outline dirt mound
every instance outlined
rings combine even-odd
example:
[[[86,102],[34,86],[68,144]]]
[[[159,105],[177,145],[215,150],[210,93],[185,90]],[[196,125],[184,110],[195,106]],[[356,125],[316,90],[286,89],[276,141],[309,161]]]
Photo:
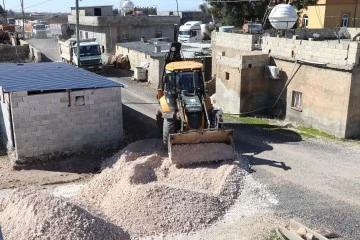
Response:
[[[78,198],[86,206],[97,209],[112,220],[116,224],[128,231],[132,237],[160,234],[188,232],[204,228],[223,216],[225,212],[233,203],[238,194],[242,179],[245,172],[240,166],[239,160],[219,163],[193,165],[185,168],[178,168],[170,164],[160,140],[153,140],[140,141],[130,145],[120,154],[107,162],[107,167],[97,176],[83,188]]]
[[[100,218],[94,216],[83,209],[60,198],[55,197],[46,192],[37,190],[19,189],[9,194],[0,200],[0,224],[3,230],[4,238],[8,240],[37,239],[67,239],[71,240],[78,239],[130,239],[129,235],[116,226]]]

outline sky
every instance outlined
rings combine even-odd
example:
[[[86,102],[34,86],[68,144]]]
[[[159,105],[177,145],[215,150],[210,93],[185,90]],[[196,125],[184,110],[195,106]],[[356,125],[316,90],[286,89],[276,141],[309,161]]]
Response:
[[[23,0],[25,12],[70,12],[70,7],[75,7],[75,0]],[[156,7],[160,11],[176,11],[176,0],[132,0],[135,6],[146,7]],[[79,0],[79,6],[113,5],[115,9],[120,7],[120,0],[115,1],[113,0]],[[199,10],[199,5],[202,0],[178,0],[179,7],[179,11],[192,10]],[[3,1],[5,1],[5,6],[6,10],[21,11],[20,0],[0,0],[0,5],[3,5]]]

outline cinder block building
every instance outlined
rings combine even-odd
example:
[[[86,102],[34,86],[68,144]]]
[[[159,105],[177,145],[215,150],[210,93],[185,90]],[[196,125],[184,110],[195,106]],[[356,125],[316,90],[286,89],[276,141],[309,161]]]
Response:
[[[232,113],[240,113],[250,111],[264,106],[268,100],[269,90],[269,82],[264,75],[264,67],[269,64],[270,59],[268,55],[260,51],[254,51],[257,38],[255,35],[243,34],[235,34],[220,32],[213,32],[212,35],[212,64],[213,73],[216,77],[216,104],[220,106],[225,112]]]
[[[12,161],[13,165],[20,165],[44,157],[49,157],[66,152],[76,151],[86,147],[97,148],[115,148],[123,139],[123,131],[121,89],[124,85],[78,68],[62,63],[41,63],[37,64],[0,64],[1,107],[0,118],[0,126],[2,139],[4,143],[14,154]]]
[[[263,36],[261,50],[256,50],[252,35],[225,33],[218,33],[213,34],[213,69],[216,69],[216,102],[227,112],[238,114],[256,110],[272,110],[281,111],[287,120],[318,129],[342,138],[360,137],[360,69],[359,65],[360,53],[360,45],[358,41],[342,41],[334,40],[312,41],[305,39],[294,39]],[[358,32],[353,29],[349,29],[349,34],[353,34],[352,38]],[[274,70],[273,74],[268,66],[269,64]],[[306,36],[299,31],[299,36]],[[322,36],[327,35],[324,30]]]

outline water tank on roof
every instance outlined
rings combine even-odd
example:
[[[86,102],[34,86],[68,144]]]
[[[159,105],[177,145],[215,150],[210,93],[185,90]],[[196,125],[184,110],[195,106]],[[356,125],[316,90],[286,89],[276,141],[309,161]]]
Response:
[[[220,27],[219,28],[219,32],[226,32],[233,33],[234,31],[234,26],[222,26]]]
[[[298,17],[297,13],[293,7],[294,6],[292,6],[288,4],[277,4],[271,11],[268,18],[269,18],[270,24],[276,29],[283,30],[287,29],[291,29],[295,24],[297,21]]]
[[[128,0],[124,0],[123,2],[122,0],[121,6],[121,10],[124,12],[130,12],[134,10],[134,3],[132,1]]]

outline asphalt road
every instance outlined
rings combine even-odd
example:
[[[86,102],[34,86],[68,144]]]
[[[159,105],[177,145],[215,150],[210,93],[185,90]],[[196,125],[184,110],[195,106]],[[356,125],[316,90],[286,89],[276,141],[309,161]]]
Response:
[[[336,233],[344,239],[360,239],[360,143],[324,140],[304,139],[290,129],[280,132],[249,125],[242,123],[228,122],[225,127],[235,129],[234,139],[237,152],[247,158],[253,170],[252,174],[255,179],[266,185],[279,202],[271,207],[279,216],[285,219],[293,218],[323,233]],[[160,136],[156,126],[155,117],[157,102],[155,97],[156,91],[143,83],[132,81],[129,73],[107,66],[104,76],[129,86],[122,91],[125,138],[129,142],[147,138],[159,138]],[[49,53],[48,58],[55,59],[53,46],[47,45],[41,51]],[[47,40],[34,40],[34,45],[38,41],[42,42]]]

